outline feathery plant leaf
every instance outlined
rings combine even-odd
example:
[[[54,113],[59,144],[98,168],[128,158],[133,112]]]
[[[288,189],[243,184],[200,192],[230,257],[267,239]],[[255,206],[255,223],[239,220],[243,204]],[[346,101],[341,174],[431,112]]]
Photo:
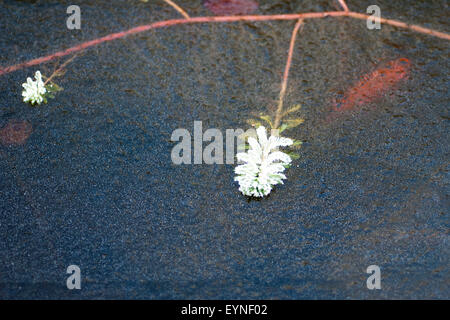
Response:
[[[272,118],[268,115],[260,114],[259,117],[260,118],[265,121],[270,125],[270,128],[273,128]]]
[[[289,114],[290,113],[292,113],[299,110],[299,108],[300,110],[302,106],[299,104],[298,104],[294,106],[289,109],[285,112],[284,111],[283,116],[285,116]]]
[[[294,140],[294,142],[291,146],[292,148],[297,149],[298,149],[302,146],[303,142],[299,140]]]
[[[288,152],[285,153],[287,154],[292,158],[290,159],[295,160],[301,157],[300,156],[300,155],[292,151]]]
[[[63,90],[63,88],[52,82],[48,84],[45,87],[48,93],[56,93]]]
[[[279,133],[281,133],[285,130],[288,129],[288,125],[285,123],[284,123],[280,126]]]
[[[295,128],[296,127],[304,122],[304,119],[300,118],[293,118],[295,119],[290,119],[284,120],[284,122],[287,126],[287,129]]]

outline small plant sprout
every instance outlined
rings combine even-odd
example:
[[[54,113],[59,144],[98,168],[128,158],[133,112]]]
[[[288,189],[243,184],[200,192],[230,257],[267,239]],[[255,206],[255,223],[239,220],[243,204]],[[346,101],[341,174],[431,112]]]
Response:
[[[245,164],[239,165],[235,168],[236,175],[235,179],[240,185],[239,189],[244,195],[254,197],[262,197],[268,195],[276,184],[283,184],[283,179],[287,179],[283,173],[285,169],[289,167],[292,160],[299,158],[299,155],[292,150],[300,147],[302,143],[301,141],[278,136],[281,132],[296,127],[305,121],[301,118],[293,118],[284,120],[279,129],[275,128],[273,124],[274,122],[269,115],[261,114],[258,120],[250,119],[246,122],[257,128],[256,133],[256,137],[248,136],[242,138],[248,138],[248,153],[237,153],[237,159]],[[301,105],[297,105],[284,112],[282,116],[285,116],[300,109]],[[271,136],[267,139],[266,128],[262,123],[265,122],[271,130]],[[277,150],[278,147],[290,147],[290,152],[282,152]]]
[[[275,120],[271,116],[262,113],[254,116],[256,119],[252,118],[248,119],[247,123],[253,127],[257,128],[266,124],[270,128],[272,132],[277,132],[280,134],[286,130],[294,128],[298,126],[304,122],[304,118],[292,117],[282,120],[282,124],[277,129],[274,125]],[[292,149],[298,149],[302,146],[302,141],[292,139],[293,143],[290,147],[290,151],[286,153],[294,160],[299,158],[299,155]],[[297,104],[290,108],[286,111],[282,113],[280,118],[285,117],[301,109],[301,105]],[[246,136],[242,138],[247,138]]]
[[[57,69],[48,78],[41,74],[39,70],[35,72],[35,78],[34,82],[30,77],[27,78],[27,82],[22,84],[24,90],[22,91],[23,101],[27,103],[28,102],[33,105],[38,104],[39,106],[42,102],[47,103],[47,98],[54,98],[55,93],[59,92],[63,89],[52,81],[52,79],[58,76],[62,76],[65,72],[64,67],[74,59],[78,55],[74,55],[73,57],[69,59],[65,62]],[[45,82],[41,79],[45,78]]]
[[[291,37],[290,46],[281,88],[277,109],[273,117],[265,114],[259,114],[258,120],[250,119],[247,122],[254,127],[257,127],[257,140],[253,137],[248,137],[249,151],[237,154],[238,161],[243,161],[245,164],[238,165],[235,169],[236,176],[234,180],[238,182],[240,186],[239,189],[244,195],[252,197],[263,197],[269,194],[275,184],[283,184],[283,180],[287,178],[283,173],[286,168],[289,167],[293,157],[299,155],[285,153],[277,150],[278,147],[283,147],[292,146],[297,147],[301,145],[301,141],[295,141],[289,138],[280,137],[279,134],[285,130],[296,127],[305,121],[301,118],[292,118],[282,121],[283,118],[299,110],[302,105],[296,105],[286,111],[283,110],[284,98],[286,92],[289,72],[293,53],[296,36],[300,28],[303,24],[303,20],[299,19],[295,26]],[[266,122],[272,130],[271,136],[267,139],[266,128],[262,125],[262,121]]]
[[[268,195],[271,191],[274,185],[279,184],[283,184],[283,180],[287,177],[282,173],[290,164],[292,160],[288,154],[277,150],[278,147],[284,147],[292,145],[295,142],[291,139],[272,135],[267,139],[266,129],[263,125],[256,129],[257,139],[249,136],[248,141],[250,148],[247,152],[237,153],[237,160],[245,163],[237,166],[235,170],[236,175],[235,179],[240,185],[239,189],[244,195],[254,197],[262,197]]]
[[[43,81],[42,80],[42,76],[39,70],[35,74],[35,78],[34,82],[30,77],[27,78],[27,82],[22,84],[22,86],[24,89],[22,93],[24,103],[25,102],[29,102],[33,105],[37,103],[37,104],[41,104],[45,99],[45,95],[47,91]]]
[[[22,85],[24,89],[22,93],[23,99],[24,102],[28,102],[33,105],[38,104],[39,106],[42,102],[47,103],[47,98],[54,98],[55,93],[62,90],[62,88],[50,81],[52,77],[47,78],[45,82],[41,79],[45,76],[43,76],[40,71],[36,71],[34,81],[29,77],[27,78],[27,82]]]

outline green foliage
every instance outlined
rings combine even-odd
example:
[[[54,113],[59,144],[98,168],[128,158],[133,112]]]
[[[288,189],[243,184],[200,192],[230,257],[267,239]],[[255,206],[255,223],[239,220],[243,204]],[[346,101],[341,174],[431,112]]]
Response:
[[[298,104],[294,106],[289,109],[285,112],[283,114],[283,116],[289,115],[288,114],[299,110],[300,108],[301,110],[301,106],[302,105]]]
[[[295,160],[299,158],[300,156],[299,154],[292,151],[287,152],[285,153],[287,154],[292,158],[290,159]]]
[[[288,129],[288,125],[284,123],[284,124],[281,125],[279,131],[281,134],[284,130]]]
[[[294,143],[290,146],[295,149],[299,149],[301,146],[303,142],[299,140],[295,140],[294,138]]]
[[[56,93],[63,90],[63,88],[52,82],[48,84],[45,87],[47,91],[47,92],[52,93]]]
[[[274,129],[273,126],[274,120],[271,116],[261,113],[259,115],[255,115],[255,117],[260,119],[248,119],[246,122],[253,127],[257,128],[265,123],[268,124],[269,129]],[[279,128],[280,135],[283,131],[297,127],[305,121],[303,118],[295,117],[291,117],[293,118],[284,119],[281,124]],[[293,144],[288,148],[292,151],[286,152],[293,160],[297,159],[301,156],[292,150],[298,150],[302,145],[302,141],[293,139]],[[302,106],[299,104],[293,106],[283,113],[282,116],[284,117],[300,110]],[[249,134],[245,135],[241,137],[247,140]],[[246,144],[245,149],[248,150],[249,148],[248,144]]]
[[[301,118],[291,118],[289,119],[285,119],[280,127],[280,132],[281,132],[288,129],[294,128],[303,123],[305,119]],[[301,109],[301,105],[299,104],[297,104],[289,109],[285,112],[283,113],[283,117],[285,117],[287,115],[297,111]]]
[[[269,124],[270,128],[273,129],[273,125],[272,118],[268,115],[261,114],[260,113],[259,118],[265,121]]]
[[[246,120],[248,124],[256,128],[263,125],[263,121],[267,124],[270,129],[274,129],[274,118],[269,115],[261,113],[255,117],[260,119],[255,119],[251,118]],[[301,118],[295,118],[285,119],[279,127],[280,133],[288,129],[294,128],[303,123],[305,119]],[[297,104],[289,109],[283,113],[283,117],[287,115],[295,112],[301,109],[301,105]]]
[[[46,104],[48,100],[46,99],[51,98],[51,99],[55,98],[55,94],[63,90],[63,88],[52,82],[51,82],[45,86],[46,90],[47,91],[43,97],[44,104],[45,102]]]
[[[286,125],[286,129],[296,128],[294,127],[296,127],[304,122],[304,119],[300,118],[292,118],[294,119],[290,119],[284,120],[284,124]]]

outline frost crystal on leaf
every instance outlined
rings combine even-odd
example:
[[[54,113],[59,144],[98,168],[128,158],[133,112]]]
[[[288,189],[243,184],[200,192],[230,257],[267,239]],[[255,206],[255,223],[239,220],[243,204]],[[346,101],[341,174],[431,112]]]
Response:
[[[283,184],[283,180],[287,177],[282,173],[291,161],[291,157],[287,154],[283,152],[274,150],[278,147],[290,146],[294,143],[292,139],[275,136],[271,136],[267,138],[265,126],[260,126],[257,130],[257,136],[258,140],[252,137],[248,139],[250,147],[248,152],[239,153],[236,155],[238,160],[244,162],[244,164],[238,165],[235,169],[236,176],[234,180],[240,184],[239,190],[246,196],[261,197],[268,195],[271,191],[273,185],[279,184]]]
[[[22,93],[24,103],[25,102],[29,102],[34,105],[35,103],[40,104],[44,101],[44,95],[47,91],[44,84],[40,71],[36,71],[35,76],[35,82],[29,77],[27,78],[27,82],[22,84],[24,89]]]

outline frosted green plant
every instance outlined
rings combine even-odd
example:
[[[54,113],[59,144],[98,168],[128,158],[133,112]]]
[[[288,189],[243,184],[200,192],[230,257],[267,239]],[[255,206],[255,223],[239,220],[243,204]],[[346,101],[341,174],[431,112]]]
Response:
[[[44,101],[47,90],[43,81],[42,80],[42,76],[39,70],[35,74],[35,78],[34,82],[30,77],[27,78],[27,82],[22,84],[22,86],[24,89],[22,93],[24,103],[25,102],[29,102],[34,105],[35,103],[40,104]]]
[[[45,82],[42,80],[43,76],[39,70],[35,72],[35,80],[33,80],[29,77],[27,78],[27,82],[22,84],[23,89],[22,93],[23,101],[31,103],[32,105],[36,104],[40,105],[42,102],[47,103],[47,98],[54,98],[55,93],[62,90],[62,88],[50,81],[54,76],[62,74],[59,70],[46,80]]]
[[[237,160],[245,163],[237,166],[235,169],[236,176],[234,180],[238,182],[240,186],[239,189],[245,196],[262,197],[268,195],[276,184],[283,184],[283,180],[287,177],[282,173],[291,162],[291,157],[287,154],[276,149],[279,147],[285,147],[293,144],[293,140],[286,138],[272,135],[267,139],[266,129],[263,125],[257,128],[257,139],[249,136],[248,141],[250,148],[247,152],[237,153]]]

